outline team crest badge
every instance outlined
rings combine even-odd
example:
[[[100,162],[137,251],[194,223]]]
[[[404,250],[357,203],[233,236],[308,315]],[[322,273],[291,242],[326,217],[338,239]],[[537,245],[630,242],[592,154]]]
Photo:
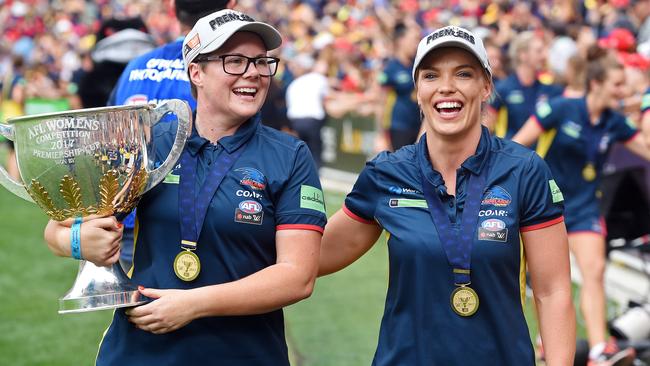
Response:
[[[506,207],[511,203],[512,199],[510,195],[506,190],[499,186],[492,186],[486,193],[481,203],[483,205],[491,205],[497,207]]]
[[[242,175],[242,179],[240,179],[240,184],[251,188],[254,190],[264,190],[266,186],[266,179],[264,175],[258,170],[253,168],[245,167],[234,170]]]

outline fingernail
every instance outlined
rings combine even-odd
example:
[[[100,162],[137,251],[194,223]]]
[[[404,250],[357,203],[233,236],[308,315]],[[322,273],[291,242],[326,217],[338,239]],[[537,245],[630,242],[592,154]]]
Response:
[[[117,224],[117,228],[120,229],[123,227],[123,224],[118,222]]]
[[[138,286],[138,290],[140,290],[140,291],[145,289],[144,286],[140,285]]]

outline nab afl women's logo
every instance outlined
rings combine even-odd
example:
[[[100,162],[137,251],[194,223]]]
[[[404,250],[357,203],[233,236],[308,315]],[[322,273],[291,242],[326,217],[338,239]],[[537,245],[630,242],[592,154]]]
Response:
[[[501,220],[497,219],[487,219],[481,223],[481,225],[478,230],[478,240],[493,241],[502,242],[506,242],[508,238],[508,230],[505,222]]]
[[[243,212],[251,214],[255,214],[261,212],[262,208],[261,204],[256,201],[251,200],[247,200],[239,203],[239,209]]]

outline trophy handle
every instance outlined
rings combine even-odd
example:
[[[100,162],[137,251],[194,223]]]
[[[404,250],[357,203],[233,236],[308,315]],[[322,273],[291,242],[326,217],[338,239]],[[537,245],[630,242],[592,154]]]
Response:
[[[11,177],[4,168],[4,167],[0,165],[0,184],[7,189],[12,193],[21,198],[30,202],[33,202],[32,198],[28,194],[25,187],[22,183],[18,182]],[[14,130],[12,126],[0,123],[0,134],[9,140],[14,141]]]
[[[158,106],[151,111],[151,127],[160,122],[164,115],[170,112],[176,115],[178,120],[178,127],[174,143],[165,161],[157,168],[149,172],[149,179],[145,191],[148,191],[162,181],[172,168],[182,153],[185,143],[190,135],[192,130],[192,111],[188,103],[179,99],[171,99]]]

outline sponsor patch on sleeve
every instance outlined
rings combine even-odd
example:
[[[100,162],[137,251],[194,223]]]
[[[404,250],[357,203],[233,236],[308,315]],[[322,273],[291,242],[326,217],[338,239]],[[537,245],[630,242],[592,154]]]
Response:
[[[307,185],[301,185],[300,202],[300,207],[315,210],[320,212],[325,213],[325,208],[324,197],[322,191],[318,188]]]
[[[540,118],[544,118],[548,116],[552,111],[552,109],[548,103],[549,102],[543,102],[539,103],[536,109],[536,111]]]
[[[428,206],[426,200],[416,199],[404,199],[392,198],[390,199],[389,200],[389,207],[394,208],[411,207],[424,208],[428,208]]]
[[[175,175],[170,172],[164,179],[163,183],[170,184],[179,184],[180,180],[180,175]]]
[[[552,197],[552,198],[553,203],[558,203],[564,201],[563,195],[560,189],[554,180],[549,180],[549,185]]]

